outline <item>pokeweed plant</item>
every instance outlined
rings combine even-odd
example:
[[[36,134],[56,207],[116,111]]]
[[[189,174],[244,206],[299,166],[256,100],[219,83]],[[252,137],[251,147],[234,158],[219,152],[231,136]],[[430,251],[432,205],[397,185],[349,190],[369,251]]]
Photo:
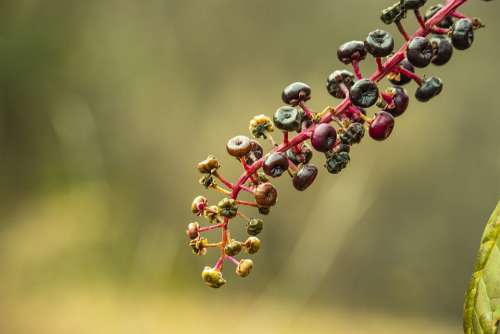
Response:
[[[314,151],[324,154],[326,171],[333,174],[339,174],[349,164],[351,147],[361,142],[367,131],[372,139],[379,141],[387,139],[392,133],[396,119],[406,111],[409,103],[409,96],[403,86],[414,80],[417,85],[414,98],[425,103],[442,92],[443,82],[435,76],[421,77],[416,73],[416,68],[423,68],[431,64],[439,66],[446,64],[450,59],[454,50],[466,50],[474,43],[474,31],[484,26],[480,20],[461,13],[458,9],[468,0],[449,0],[431,7],[423,14],[422,9],[428,0],[401,0],[382,11],[381,20],[386,24],[395,24],[405,41],[402,47],[395,51],[395,40],[388,32],[379,29],[370,32],[364,41],[351,41],[341,45],[337,51],[337,57],[343,64],[352,66],[352,72],[345,69],[336,70],[327,77],[326,86],[328,93],[342,102],[335,107],[329,106],[316,113],[305,103],[311,99],[311,89],[306,83],[296,82],[284,88],[281,97],[286,106],[280,107],[271,118],[264,115],[255,116],[250,122],[249,129],[253,139],[240,135],[229,140],[226,146],[227,152],[241,163],[244,171],[236,182],[231,182],[222,175],[220,161],[211,155],[196,166],[203,175],[199,182],[205,187],[221,193],[226,196],[215,205],[210,205],[206,197],[198,195],[192,203],[192,211],[195,215],[206,218],[208,225],[202,226],[198,221],[188,224],[187,232],[193,252],[198,255],[204,255],[209,248],[219,249],[220,255],[214,266],[206,266],[202,272],[202,280],[211,288],[219,288],[226,283],[222,273],[226,261],[235,265],[237,276],[247,277],[255,265],[249,258],[237,259],[241,252],[252,254],[259,252],[262,243],[257,237],[264,227],[263,219],[246,216],[240,208],[244,206],[255,208],[262,215],[267,215],[277,202],[278,192],[270,180],[289,173],[293,186],[300,191],[304,191],[313,183],[318,173],[318,168],[310,163]],[[249,237],[243,241],[232,239],[229,228],[232,219],[243,219]],[[363,76],[359,65],[369,54],[374,58],[378,69],[370,76]],[[414,16],[419,24],[419,29],[410,36],[405,29],[403,23],[408,16]],[[221,239],[217,242],[211,242],[202,234],[213,230],[221,230]],[[273,148],[266,154],[258,139],[269,140]],[[386,77],[392,85],[384,90],[379,89],[379,82]],[[250,202],[238,198],[241,192],[250,194],[253,198]],[[379,110],[372,116],[368,115],[365,109],[375,105]],[[277,144],[272,135],[274,131],[281,132],[282,142]]]

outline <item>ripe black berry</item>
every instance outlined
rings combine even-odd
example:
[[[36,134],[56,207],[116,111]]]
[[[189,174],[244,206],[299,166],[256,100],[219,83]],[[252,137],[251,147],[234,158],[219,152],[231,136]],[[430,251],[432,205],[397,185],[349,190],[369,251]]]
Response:
[[[473,43],[474,39],[473,24],[470,19],[460,19],[454,23],[451,29],[451,37],[452,43],[455,48],[459,50],[465,50],[471,47]]]
[[[393,84],[402,86],[410,82],[412,79],[403,74],[399,73],[390,73],[388,76],[389,81]],[[411,72],[415,72],[414,66],[406,59],[402,60],[399,66]]]
[[[364,43],[366,49],[369,53],[375,57],[385,57],[389,55],[393,52],[394,48],[394,40],[392,36],[388,32],[381,30],[377,29],[377,30],[370,32],[367,37]]]
[[[372,81],[368,79],[361,79],[356,82],[350,89],[350,98],[353,104],[359,107],[366,108],[373,106],[377,102],[379,95],[379,91],[377,85]]]
[[[326,85],[328,91],[333,97],[338,98],[345,98],[346,96],[344,92],[341,87],[342,83],[348,91],[354,83],[355,79],[354,75],[350,72],[346,70],[337,70],[330,74],[327,80]]]
[[[435,36],[429,39],[434,51],[434,55],[432,59],[432,63],[439,66],[447,63],[451,59],[453,52],[453,48],[452,44],[448,38],[439,36]]]
[[[394,117],[390,113],[383,111],[377,113],[374,121],[370,125],[369,129],[369,133],[370,137],[376,140],[381,141],[387,139],[391,134],[394,127]]]
[[[245,155],[245,159],[247,164],[250,165],[261,158],[262,158],[263,154],[263,147],[256,141],[251,139],[250,144],[251,148],[249,152]]]
[[[427,0],[405,0],[401,1],[401,3],[402,7],[406,10],[413,10],[418,9],[423,6],[424,6]]]
[[[269,155],[265,160],[263,166],[263,170],[266,175],[273,177],[278,177],[288,170],[289,162],[286,156],[282,153],[274,152]]]
[[[295,164],[298,165],[302,163],[307,164],[311,159],[313,155],[313,153],[309,145],[305,143],[304,143],[300,149],[300,152],[296,153],[293,149],[290,149],[286,152],[287,158]]]
[[[278,109],[273,116],[273,120],[275,127],[281,130],[286,131],[296,131],[300,130],[302,118],[302,114],[296,108],[288,106],[283,106]]]
[[[361,41],[350,41],[343,44],[338,48],[337,53],[338,59],[345,64],[350,64],[353,60],[360,61],[365,59],[367,52],[364,43]]]
[[[425,20],[427,20],[433,17],[437,12],[443,8],[443,4],[432,5],[426,12],[425,15]],[[441,22],[436,25],[442,28],[449,28],[452,26],[454,22],[452,17],[450,16],[446,16]]]
[[[250,139],[248,137],[244,136],[236,136],[228,141],[227,146],[226,144],[227,151],[230,155],[239,158],[243,157],[249,153],[251,149]]]
[[[332,174],[337,174],[341,172],[344,168],[346,168],[350,160],[350,157],[348,152],[340,152],[332,155],[328,157],[326,161],[325,166],[328,172]]]
[[[306,164],[301,167],[297,172],[293,178],[293,184],[296,189],[300,191],[303,191],[309,187],[314,181],[318,173],[318,169],[313,165]]]
[[[443,86],[442,80],[436,77],[431,77],[427,79],[426,79],[422,84],[417,90],[415,94],[415,96],[418,100],[422,102],[426,102],[430,100],[432,98],[440,94],[442,90]]]
[[[342,142],[343,143],[349,145],[356,144],[360,143],[365,134],[365,129],[363,125],[359,123],[353,123],[348,126],[348,127],[345,132],[341,134],[340,138]]]
[[[300,82],[296,82],[289,85],[283,90],[282,95],[282,99],[284,103],[294,106],[298,105],[301,102],[305,102],[311,98],[311,88],[307,84]]]
[[[278,196],[276,188],[270,183],[262,183],[257,186],[254,192],[254,196],[257,204],[261,207],[267,208],[275,205],[277,200],[277,196]],[[263,212],[267,210],[262,211],[258,210],[263,214],[268,214]]]
[[[316,127],[311,137],[311,144],[317,151],[322,152],[326,152],[332,148],[335,144],[337,137],[336,130],[330,124],[322,123]]]
[[[388,112],[395,117],[402,115],[406,110],[408,106],[409,102],[409,97],[405,89],[398,87],[391,87],[386,89],[386,93],[392,96],[393,101],[393,105],[388,105],[383,109]]]
[[[433,49],[431,43],[426,38],[420,37],[416,37],[412,39],[408,45],[407,54],[407,58],[410,63],[416,67],[423,68],[429,65],[432,59],[433,55]]]

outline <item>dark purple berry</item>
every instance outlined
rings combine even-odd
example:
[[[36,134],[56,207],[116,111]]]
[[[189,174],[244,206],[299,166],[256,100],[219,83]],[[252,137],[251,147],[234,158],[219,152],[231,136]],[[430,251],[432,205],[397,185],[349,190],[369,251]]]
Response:
[[[350,64],[353,60],[358,61],[365,59],[367,52],[364,43],[361,41],[350,41],[343,44],[338,48],[337,53],[338,59],[345,64]]]
[[[298,131],[301,127],[302,115],[299,110],[293,107],[287,106],[283,106],[278,109],[275,113],[273,117],[273,121],[275,126],[279,129],[285,131]]]
[[[243,157],[250,152],[251,148],[251,144],[249,138],[245,136],[236,136],[228,141],[227,146],[226,144],[227,151],[230,155],[239,158]]]
[[[300,82],[296,82],[289,85],[283,90],[282,95],[282,99],[284,103],[294,106],[298,105],[301,102],[305,102],[311,98],[311,88],[307,84]]]
[[[422,102],[426,102],[433,98],[441,93],[443,86],[441,79],[435,77],[427,78],[417,90],[415,94],[416,99]]]
[[[394,40],[392,36],[388,32],[381,30],[377,29],[377,30],[370,32],[367,37],[364,43],[365,44],[365,48],[369,53],[375,57],[385,57],[389,55],[393,52],[394,48]]]
[[[312,159],[313,153],[310,147],[305,142],[300,149],[300,152],[296,153],[293,149],[289,149],[286,153],[288,159],[297,165],[302,164],[306,164]]]
[[[388,138],[392,132],[395,123],[394,118],[390,113],[383,111],[377,113],[375,118],[370,125],[369,129],[369,133],[370,137],[376,140],[380,141],[384,140]]]
[[[322,123],[315,128],[311,138],[312,145],[317,151],[321,152],[325,152],[331,149],[335,144],[337,138],[337,134],[335,128],[326,123]]]
[[[345,132],[340,135],[340,140],[341,138],[342,143],[349,145],[356,144],[360,143],[365,134],[365,130],[364,125],[363,125],[359,123],[351,123],[348,127]]]
[[[263,166],[263,170],[266,175],[273,177],[278,177],[288,170],[289,162],[286,156],[282,153],[274,152],[269,155],[265,160]]]
[[[393,100],[392,105],[388,105],[383,109],[388,112],[395,117],[402,115],[406,110],[408,106],[409,102],[409,97],[405,89],[398,87],[391,87],[386,90],[386,94],[391,95]]]
[[[293,178],[293,184],[296,189],[300,191],[303,191],[309,187],[314,181],[318,173],[318,169],[313,165],[306,164],[301,167],[297,172]]]
[[[326,161],[325,166],[328,172],[332,174],[337,174],[341,172],[344,168],[346,168],[350,160],[350,157],[348,152],[343,151],[332,155],[328,157]]]
[[[471,47],[472,43],[473,45],[474,37],[473,24],[471,20],[463,18],[459,20],[454,23],[451,29],[451,40],[454,47],[459,50],[465,50]]]
[[[432,64],[440,66],[446,64],[451,58],[453,54],[453,48],[452,44],[448,38],[439,36],[435,36],[430,39],[430,41],[434,51],[434,55],[432,59]]]
[[[367,108],[373,106],[377,101],[379,97],[379,91],[377,85],[372,81],[368,79],[361,79],[356,82],[350,89],[350,99],[353,104],[358,107]]]
[[[401,6],[406,10],[413,10],[418,9],[423,6],[424,6],[427,0],[402,0],[401,2]]]
[[[278,194],[276,188],[270,183],[262,183],[257,186],[254,192],[254,196],[257,204],[261,207],[267,208],[275,205],[276,203]],[[261,211],[262,214],[268,214],[264,213]]]
[[[437,4],[432,6],[426,11],[425,15],[425,19],[426,21],[433,17],[435,14],[443,8],[443,4]],[[453,24],[454,22],[452,17],[450,16],[446,16],[442,21],[437,24],[438,27],[445,28],[450,28]]]
[[[416,67],[423,68],[429,65],[432,59],[433,55],[433,49],[431,43],[426,38],[422,37],[415,37],[409,42],[406,55],[409,62]]]
[[[400,73],[390,73],[388,76],[389,81],[393,84],[402,86],[412,81],[412,79]],[[415,72],[414,66],[406,59],[402,60],[399,66],[411,72]]]
[[[256,141],[251,139],[250,144],[251,148],[249,152],[245,155],[245,159],[247,164],[250,165],[261,158],[262,158],[263,154],[263,147]]]
[[[326,85],[328,91],[333,97],[342,99],[347,96],[342,88],[342,84],[347,91],[351,88],[354,83],[355,79],[354,75],[350,72],[346,70],[337,70],[330,74],[327,80]]]

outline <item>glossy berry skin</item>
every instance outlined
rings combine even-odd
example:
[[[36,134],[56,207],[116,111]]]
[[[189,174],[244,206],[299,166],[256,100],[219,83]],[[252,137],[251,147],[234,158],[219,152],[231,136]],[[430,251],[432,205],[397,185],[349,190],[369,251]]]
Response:
[[[337,134],[335,128],[328,124],[322,123],[315,128],[313,133],[311,137],[311,143],[314,149],[320,152],[326,152],[332,148],[335,144],[337,138]]]
[[[254,196],[257,204],[261,207],[268,208],[274,206],[276,203],[278,194],[276,189],[271,183],[265,182],[267,183],[262,183],[258,185],[254,192]]]
[[[341,151],[343,152],[336,153],[328,157],[326,161],[325,166],[328,172],[332,174],[336,174],[340,173],[343,169],[347,167],[347,166],[350,161],[350,157],[348,152],[347,152]]]
[[[451,40],[454,47],[459,50],[465,50],[471,47],[473,43],[474,39],[473,23],[468,19],[460,19],[454,23],[451,29]]]
[[[297,106],[301,102],[305,102],[311,98],[311,88],[307,84],[300,82],[296,82],[289,85],[283,90],[282,94],[282,98],[283,102],[292,106]]]
[[[449,62],[453,54],[453,46],[450,40],[447,38],[439,36],[435,36],[430,39],[430,42],[433,48],[434,52],[432,59],[432,63],[435,65],[440,66],[444,65]]]
[[[406,10],[413,10],[418,9],[423,6],[424,6],[427,0],[403,0],[402,5],[402,7]]]
[[[425,20],[427,20],[433,17],[437,12],[443,8],[443,4],[438,4],[431,6],[426,12],[424,18],[425,16]],[[445,29],[450,28],[453,24],[454,22],[452,17],[450,16],[446,16],[442,21],[437,24],[438,27],[445,28]]]
[[[394,118],[390,113],[383,111],[377,113],[375,118],[370,125],[369,130],[369,136],[375,140],[380,141],[384,140],[388,138],[392,132],[395,123]]]
[[[429,65],[433,57],[433,49],[431,44],[428,39],[421,37],[416,37],[410,41],[408,45],[407,52],[407,58],[410,63],[414,66],[419,68],[423,68]]]
[[[286,156],[282,153],[274,152],[269,155],[265,160],[263,166],[263,170],[266,175],[273,177],[278,177],[288,170],[289,162]]]
[[[360,123],[353,123],[348,126],[348,127],[344,133],[340,136],[342,143],[349,145],[356,144],[360,143],[365,134],[365,130],[364,126]]]
[[[200,227],[198,223],[196,222],[194,222],[189,224],[187,229],[186,232],[187,236],[192,240],[196,239],[199,235],[199,229]]]
[[[306,164],[301,167],[294,176],[293,179],[293,185],[297,190],[302,191],[306,190],[314,181],[318,173],[318,169],[314,165]]]
[[[338,58],[342,63],[346,64],[350,64],[353,60],[358,61],[364,60],[366,56],[367,52],[364,43],[361,41],[350,41],[343,44],[338,48],[337,53]]]
[[[304,143],[300,149],[300,152],[297,153],[292,150],[294,149],[290,149],[286,152],[287,158],[295,164],[298,165],[302,163],[306,164],[312,159],[313,153],[309,145],[305,143]]]
[[[263,147],[256,141],[251,139],[250,144],[251,148],[249,152],[245,155],[245,159],[247,164],[250,165],[261,158],[262,158],[263,154]]]
[[[288,106],[283,106],[278,109],[275,113],[273,117],[273,121],[276,128],[285,131],[299,131],[301,127],[302,115],[297,108],[292,107]]]
[[[350,89],[350,98],[352,103],[356,106],[363,108],[367,108],[373,106],[377,101],[379,97],[379,91],[377,85],[372,81],[368,79],[361,79],[356,82]]]
[[[415,94],[416,99],[422,102],[427,102],[434,97],[440,94],[442,90],[443,86],[441,79],[435,77],[427,78],[417,90]]]
[[[403,74],[397,73],[399,74],[391,74],[387,77],[392,84],[401,86],[407,84],[413,80]],[[402,60],[399,66],[411,72],[415,72],[415,69],[413,65],[406,59]]]
[[[342,99],[346,97],[344,92],[341,87],[342,83],[346,88],[348,90],[351,88],[355,81],[355,76],[350,72],[346,70],[337,70],[331,73],[327,79],[326,86],[329,94],[336,98]]]
[[[377,29],[369,33],[364,43],[366,51],[375,57],[385,57],[389,55],[393,52],[394,48],[394,39],[388,32],[381,30]]]
[[[251,143],[249,138],[245,136],[237,136],[232,138],[228,141],[228,142],[226,146],[227,152],[232,156],[239,158],[243,157],[249,153],[251,149]]]
[[[389,112],[392,116],[397,117],[403,114],[406,110],[409,104],[410,99],[405,89],[398,87],[391,87],[386,90],[386,93],[392,96],[393,101],[393,105],[387,105],[383,110]]]

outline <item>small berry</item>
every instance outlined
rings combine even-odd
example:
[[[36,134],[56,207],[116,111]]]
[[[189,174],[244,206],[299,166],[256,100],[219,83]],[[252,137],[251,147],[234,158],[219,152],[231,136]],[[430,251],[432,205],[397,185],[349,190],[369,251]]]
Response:
[[[263,170],[266,175],[273,177],[278,177],[288,170],[289,162],[285,154],[281,153],[274,152],[269,155],[265,160],[263,166]]]
[[[453,46],[449,39],[444,37],[439,36],[435,36],[430,39],[430,41],[434,51],[434,54],[432,60],[432,64],[439,66],[443,65],[449,62],[453,54]]]
[[[270,207],[275,205],[277,200],[277,196],[278,196],[276,188],[270,183],[262,183],[257,186],[257,187],[254,192],[255,199],[258,205],[262,207]]]
[[[247,224],[247,233],[252,236],[256,236],[262,232],[263,228],[263,220],[256,218],[252,218]]]
[[[391,24],[402,19],[404,16],[405,12],[402,7],[400,2],[398,2],[383,10],[381,16],[381,20],[386,24]]]
[[[342,99],[346,97],[344,91],[341,87],[343,84],[348,91],[354,83],[355,79],[354,75],[350,72],[346,70],[337,70],[331,73],[327,79],[326,86],[329,94],[336,98]]]
[[[302,114],[300,113],[298,109],[289,106],[285,106],[279,108],[275,113],[273,119],[274,125],[279,129],[285,131],[299,131],[301,127],[302,118]]]
[[[401,0],[401,6],[406,10],[413,10],[418,9],[423,6],[424,6],[427,0]]]
[[[387,77],[392,84],[401,86],[411,82],[412,79],[410,78],[405,75],[398,72],[391,72],[393,73],[389,73]],[[402,62],[401,60],[400,66],[409,71],[414,72],[415,72],[414,66],[406,59],[405,58]]]
[[[358,61],[365,59],[367,52],[364,43],[361,41],[350,41],[343,44],[338,48],[337,53],[338,59],[345,64],[350,64],[353,60]]]
[[[286,152],[287,158],[295,164],[298,165],[302,163],[306,164],[312,159],[313,153],[310,147],[307,143],[304,143],[300,149],[300,152],[296,153],[295,153],[293,149],[290,149]]]
[[[402,115],[406,110],[409,104],[409,97],[407,94],[406,90],[400,87],[390,87],[386,89],[386,93],[392,96],[393,101],[392,105],[385,106],[384,111],[388,112],[395,117]]]
[[[262,158],[263,154],[263,148],[257,141],[253,140],[252,139],[250,143],[251,147],[250,151],[246,154],[245,159],[247,164],[250,165],[261,158]]]
[[[191,240],[189,244],[191,246],[193,253],[194,254],[200,256],[205,255],[207,251],[208,240],[205,238],[196,238],[198,239]]]
[[[326,161],[325,166],[326,167],[328,172],[332,174],[337,174],[341,172],[344,168],[346,168],[350,160],[350,157],[348,152],[339,152],[329,156],[328,157]]]
[[[242,248],[242,243],[238,241],[234,240],[232,240],[228,243],[227,243],[224,249],[225,254],[231,256],[235,256],[239,254],[241,252]]]
[[[377,29],[369,33],[364,43],[366,49],[369,53],[375,57],[385,57],[389,55],[393,52],[394,48],[394,40],[392,36],[388,32],[381,30]]]
[[[383,111],[379,111],[376,115],[375,119],[373,121],[370,125],[369,129],[369,133],[370,137],[378,141],[386,140],[391,134],[394,127],[394,117],[390,113]]]
[[[368,79],[361,79],[356,82],[350,89],[350,98],[353,104],[358,107],[367,108],[373,106],[377,102],[379,95],[379,91],[377,85],[372,81]]]
[[[432,5],[426,12],[425,15],[425,19],[426,21],[433,17],[435,14],[443,8],[443,4]],[[446,29],[451,27],[452,26],[454,22],[452,17],[450,16],[446,16],[442,21],[437,24],[437,26],[441,27]]]
[[[244,136],[236,136],[228,141],[227,146],[226,144],[227,151],[230,155],[235,157],[238,158],[244,157],[251,149],[250,140],[248,137]]]
[[[311,143],[314,149],[320,152],[325,152],[331,149],[335,144],[337,138],[337,134],[335,128],[328,124],[322,123],[315,128],[313,133],[311,137]]]
[[[407,58],[410,63],[416,67],[423,68],[429,65],[433,57],[433,49],[431,44],[427,38],[421,37],[415,37],[409,42],[408,47],[406,53]]]
[[[273,132],[274,128],[271,122],[270,118],[264,115],[258,115],[253,118],[250,122],[249,129],[252,135],[256,138],[261,138],[261,137],[265,139],[267,138],[267,133],[269,132]]]
[[[300,82],[296,82],[289,85],[283,90],[282,94],[282,98],[283,102],[292,106],[297,106],[301,102],[305,102],[311,98],[311,88],[307,84]]]
[[[199,225],[197,222],[193,222],[189,224],[187,230],[186,229],[186,234],[189,238],[193,240],[197,238],[199,235]]]
[[[459,20],[454,23],[451,29],[451,40],[454,47],[459,50],[465,50],[471,47],[473,43],[474,39],[473,23],[471,20],[463,18]]]
[[[226,281],[223,277],[221,272],[220,271],[213,268],[206,266],[208,267],[205,267],[202,273],[202,278],[205,283],[209,286],[213,288],[219,288],[224,285]]]
[[[225,198],[218,202],[218,204],[219,212],[221,216],[229,218],[234,218],[236,215],[238,210],[238,206],[236,205],[236,201],[233,199]]]
[[[351,123],[348,127],[345,132],[341,134],[340,138],[342,142],[343,143],[349,145],[356,144],[360,143],[365,134],[365,130],[364,126],[360,123]]]
[[[191,206],[192,212],[193,213],[198,215],[202,213],[204,208],[207,206],[208,201],[206,197],[202,196],[197,196],[193,201]]]
[[[269,215],[271,210],[270,207],[259,207],[258,210],[260,214],[265,215]]]
[[[293,179],[293,184],[296,189],[300,191],[303,191],[307,189],[314,181],[318,173],[318,169],[313,165],[307,164],[301,167],[294,176]]]
[[[220,168],[220,164],[218,160],[212,155],[209,155],[206,159],[198,163],[197,168],[200,173],[209,174],[211,174],[215,172]]]
[[[261,245],[261,241],[257,237],[251,236],[252,237],[248,237],[244,244],[246,250],[249,254],[253,254],[257,253],[260,249]]]
[[[417,89],[415,95],[416,99],[422,102],[426,102],[433,98],[441,93],[443,86],[441,79],[434,77],[430,77],[423,82],[421,86]]]
[[[218,219],[217,219],[220,213],[220,211],[219,207],[214,205],[209,207],[203,212],[203,216],[212,224],[218,221]]]
[[[241,277],[247,277],[250,273],[253,268],[254,265],[252,260],[248,259],[241,259],[236,269],[236,274]]]

